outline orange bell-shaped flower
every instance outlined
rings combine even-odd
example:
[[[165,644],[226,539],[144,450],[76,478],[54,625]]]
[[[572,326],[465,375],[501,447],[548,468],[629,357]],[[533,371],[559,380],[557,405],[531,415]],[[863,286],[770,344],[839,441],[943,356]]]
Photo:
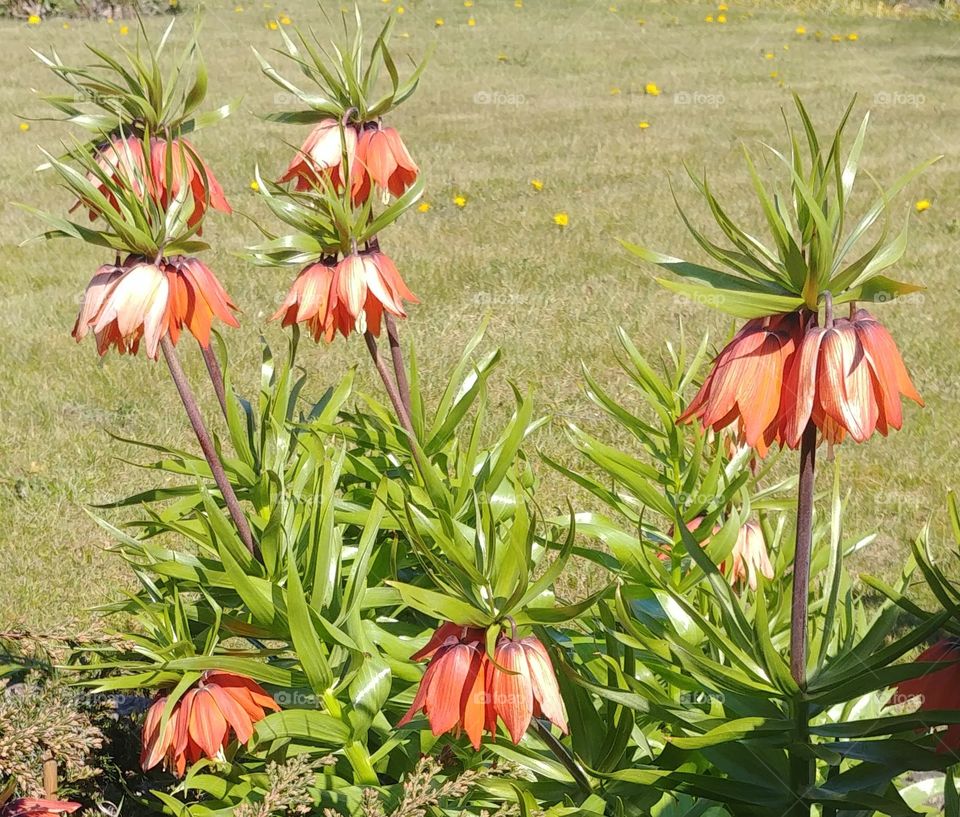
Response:
[[[160,727],[169,696],[158,696],[147,712],[142,734],[141,767],[146,771],[161,763],[178,777],[182,777],[187,766],[205,758],[222,761],[224,750],[233,736],[241,743],[246,743],[253,734],[253,725],[265,717],[267,710],[279,711],[279,707],[271,696],[250,678],[233,673],[212,670],[204,673],[197,685],[188,690],[174,705],[162,733]]]

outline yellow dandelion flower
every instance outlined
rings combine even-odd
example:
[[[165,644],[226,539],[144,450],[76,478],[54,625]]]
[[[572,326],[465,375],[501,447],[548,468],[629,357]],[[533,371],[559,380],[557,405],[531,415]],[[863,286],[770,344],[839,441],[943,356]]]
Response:
[[[428,202],[421,202],[417,208],[419,212],[424,213],[428,212],[431,208],[431,204]]]
[[[831,42],[841,42],[842,39],[840,35],[836,34],[835,34],[831,36]]]
[[[442,27],[445,23],[444,19],[439,17],[434,20],[435,27]]]
[[[713,23],[714,19],[713,15],[707,15],[705,18],[705,22],[709,23]]]
[[[472,16],[467,20],[467,25],[470,27],[475,27],[476,25],[476,19]]]
[[[399,16],[405,13],[405,7],[401,5],[396,8],[396,12]]]
[[[25,122],[21,122],[19,125],[19,131],[24,132],[29,131],[30,127],[29,123]]]
[[[522,9],[523,7],[523,0],[515,0],[514,5],[515,8]]]
[[[543,191],[544,184],[542,180],[534,178],[530,180],[530,184],[533,189],[538,192]]]
[[[720,5],[719,3],[717,10],[720,12],[724,12],[728,11],[728,5],[721,3]]]
[[[613,87],[609,90],[610,95],[620,95],[622,90],[618,87]]]
[[[237,13],[242,13],[244,10],[242,6],[238,5],[234,7],[234,12]]]
[[[650,82],[645,85],[645,94],[653,96],[659,96],[661,92],[659,88],[656,83]]]
[[[638,128],[642,130],[648,129],[650,127],[650,123],[646,121],[642,121],[638,123]]]
[[[457,194],[453,199],[453,203],[460,208],[464,208],[467,204],[467,197],[461,194]]]
[[[776,57],[775,56],[772,52],[767,52],[764,54],[764,58],[768,60],[772,60]]]
[[[42,21],[39,15],[32,14],[28,17],[27,21],[29,25],[39,25]]]
[[[930,201],[926,199],[920,199],[915,204],[915,208],[916,212],[920,213],[925,211],[929,209],[931,205]]]
[[[62,25],[63,29],[69,29],[70,27],[69,23],[65,22]]]
[[[848,42],[849,41],[853,42],[858,40],[858,34],[854,32],[853,32],[847,35]]]
[[[558,226],[562,228],[568,226],[569,222],[569,217],[567,213],[563,211],[554,214],[553,219],[554,223]]]
[[[279,27],[278,23],[274,20],[272,20],[267,23],[267,28],[270,30],[278,30]]]
[[[125,25],[120,27],[119,32],[121,36],[126,36],[129,32],[129,28]]]
[[[257,192],[260,190],[260,186],[256,180],[250,180],[249,187],[252,191]]]
[[[292,22],[291,18],[287,15],[283,15],[279,18],[279,22],[284,25],[290,25]]]
[[[473,0],[464,0],[463,4],[465,8],[471,8],[475,5],[474,4]]]
[[[803,26],[797,26],[794,33],[799,36],[802,36],[806,34],[806,28]]]
[[[646,24],[646,20],[643,18],[637,18],[636,23],[641,26],[642,26]]]
[[[717,16],[716,20],[718,24],[724,24],[727,22],[727,18],[725,14],[721,14]]]
[[[770,77],[774,79],[776,79],[778,76],[778,71],[775,70],[770,73]]]
[[[618,13],[618,9],[616,5],[612,5],[610,6],[609,7],[609,11],[612,13]]]
[[[501,53],[497,56],[498,63],[499,62],[508,62],[509,58],[507,54]]]

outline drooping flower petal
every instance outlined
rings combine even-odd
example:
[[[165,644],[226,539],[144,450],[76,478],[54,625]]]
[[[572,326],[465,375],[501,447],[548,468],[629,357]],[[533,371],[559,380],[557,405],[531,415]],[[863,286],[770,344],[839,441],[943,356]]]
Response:
[[[494,658],[496,664],[492,686],[493,706],[506,727],[511,739],[515,744],[520,742],[528,727],[533,715],[533,687],[530,677],[530,669],[521,643],[502,637],[496,648]]]
[[[948,638],[938,642],[924,651],[914,661],[918,663],[951,662],[947,666],[901,682],[895,687],[895,692],[888,704],[902,703],[915,698],[919,699],[919,711],[960,711],[960,639]],[[936,733],[937,751],[941,753],[957,753],[960,749],[960,724],[951,724],[944,730]]]
[[[264,718],[267,710],[279,711],[279,706],[256,682],[245,676],[219,671],[208,671],[174,703],[162,740],[157,739],[160,716],[168,700],[167,696],[158,697],[145,718],[141,764],[145,771],[163,760],[166,767],[178,777],[183,777],[187,766],[205,758],[220,760],[232,736],[242,743],[249,741],[253,733],[253,725]]]
[[[19,798],[9,801],[0,808],[0,817],[55,817],[61,814],[70,814],[80,809],[82,804],[76,802],[37,798]]]
[[[568,731],[565,708],[549,654],[543,644],[535,637],[529,636],[521,640],[528,664],[534,699],[543,715],[565,733]]]
[[[96,336],[98,351],[102,356],[112,345],[121,353],[137,353],[141,339],[145,341],[149,358],[157,359],[161,339],[168,336],[175,345],[184,325],[205,349],[209,344],[212,321],[215,316],[231,326],[239,326],[231,311],[236,308],[214,274],[199,259],[176,256],[155,263],[133,257],[122,265],[109,265],[100,268],[89,284],[72,334],[79,342],[90,330]]]

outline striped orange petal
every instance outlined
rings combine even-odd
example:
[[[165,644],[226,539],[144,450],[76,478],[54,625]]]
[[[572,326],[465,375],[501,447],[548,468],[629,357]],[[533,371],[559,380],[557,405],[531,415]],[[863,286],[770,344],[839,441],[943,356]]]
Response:
[[[492,702],[498,716],[502,719],[512,740],[515,744],[520,742],[528,727],[533,715],[533,689],[530,677],[530,671],[523,647],[520,643],[504,637],[499,642],[496,648],[494,659],[497,666],[494,669],[492,685]]]

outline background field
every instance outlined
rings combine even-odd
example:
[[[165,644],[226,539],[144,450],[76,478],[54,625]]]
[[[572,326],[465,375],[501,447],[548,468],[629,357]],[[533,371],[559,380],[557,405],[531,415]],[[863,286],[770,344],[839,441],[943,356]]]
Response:
[[[782,142],[779,109],[798,91],[823,127],[831,126],[853,93],[859,94],[858,112],[873,111],[865,167],[886,183],[931,154],[946,156],[899,201],[898,218],[926,198],[931,209],[912,217],[912,241],[900,275],[928,284],[926,295],[876,310],[895,333],[928,407],[908,410],[906,432],[841,452],[854,493],[850,529],[880,532],[869,567],[891,577],[906,557],[906,542],[929,517],[942,533],[944,493],[955,482],[960,398],[956,264],[960,98],[960,24],[950,19],[851,15],[730,5],[724,24],[705,22],[718,8],[705,3],[588,2],[477,0],[471,9],[452,1],[406,3],[397,25],[397,50],[418,56],[436,47],[420,92],[393,117],[425,173],[430,211],[410,214],[383,242],[423,301],[405,327],[434,383],[485,313],[492,316],[488,338],[505,349],[505,376],[536,389],[540,406],[558,419],[537,441],[545,450],[568,459],[559,421],[572,418],[589,427],[598,421],[579,388],[581,359],[602,379],[617,384],[614,329],[621,324],[652,354],[679,329],[720,338],[731,326],[723,317],[673,298],[617,246],[620,237],[679,254],[695,252],[672,208],[668,174],[691,203],[681,164],[705,170],[733,213],[756,222],[740,156],[741,143]],[[191,445],[175,393],[162,365],[110,356],[98,364],[93,346],[69,338],[81,291],[103,256],[63,243],[18,245],[41,225],[11,205],[17,200],[60,211],[69,203],[50,175],[34,174],[39,144],[54,150],[65,131],[54,123],[20,123],[42,112],[30,90],[55,91],[54,79],[42,72],[28,49],[55,47],[66,60],[81,60],[83,39],[108,47],[133,41],[121,23],[48,20],[36,27],[3,19],[0,23],[2,89],[0,323],[0,623],[48,627],[115,592],[125,573],[117,560],[101,551],[108,541],[84,512],[84,505],[129,493],[153,477],[119,460],[132,452],[105,433]],[[210,105],[243,95],[240,113],[196,138],[240,212],[266,218],[249,184],[257,161],[268,175],[279,173],[304,129],[265,124],[254,115],[285,106],[260,74],[250,46],[264,52],[280,43],[267,21],[287,14],[294,24],[327,25],[314,4],[300,0],[278,3],[207,2],[203,41],[210,74]],[[246,218],[210,218],[211,263],[243,310],[243,328],[229,336],[238,378],[246,388],[258,377],[259,334],[278,344],[282,333],[267,322],[292,274],[257,270],[233,254],[258,235]],[[360,363],[364,384],[374,389],[360,343],[309,348],[301,361],[312,374],[314,396],[349,363]],[[559,505],[566,487],[543,468],[548,504]],[[399,3],[362,2],[370,16],[400,12]],[[503,377],[494,396],[505,407],[509,393]],[[185,350],[189,371],[200,376],[199,358]],[[570,217],[564,230],[552,218],[561,210]],[[660,96],[645,94],[646,83],[657,83]],[[461,210],[452,201],[462,193],[469,203]]]

